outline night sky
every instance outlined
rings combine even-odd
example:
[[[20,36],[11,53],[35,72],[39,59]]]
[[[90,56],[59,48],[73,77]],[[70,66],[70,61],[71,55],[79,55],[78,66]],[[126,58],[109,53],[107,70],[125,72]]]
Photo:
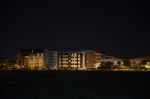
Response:
[[[150,54],[150,8],[149,3],[144,1],[121,0],[115,1],[117,0],[98,0],[98,2],[93,0],[77,1],[78,0],[70,1],[72,0],[65,1],[63,0],[57,1],[46,0],[48,1],[28,0],[16,0],[8,1],[4,0],[0,2],[1,12],[1,19],[0,39],[1,43],[0,50],[0,56],[15,56],[16,52],[23,48],[46,48],[54,50],[67,49],[92,49],[101,52],[107,52],[119,57],[132,57],[149,56]]]

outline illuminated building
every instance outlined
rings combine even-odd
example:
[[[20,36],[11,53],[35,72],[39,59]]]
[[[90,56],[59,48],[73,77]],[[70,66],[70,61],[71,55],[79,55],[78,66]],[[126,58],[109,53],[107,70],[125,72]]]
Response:
[[[85,50],[83,51],[77,51],[59,52],[58,55],[58,67],[61,68],[70,68],[85,69],[98,69],[96,68],[100,66],[101,54],[91,50]]]
[[[140,57],[142,58],[138,58],[130,59],[131,66],[134,67],[141,67],[142,65],[146,66],[150,61],[150,57]]]
[[[70,69],[84,69],[85,67],[85,52],[81,51],[82,52],[70,51],[72,52],[69,51],[67,52],[58,52],[58,68],[65,69],[63,68],[67,69],[65,68]]]
[[[57,51],[50,51],[46,49],[24,49],[19,52],[21,53],[18,53],[17,58],[19,67],[20,66],[22,66],[28,69],[34,70],[34,69],[38,70],[39,69],[47,69],[45,68],[51,69],[55,68],[56,70],[57,66]]]
[[[17,62],[16,58],[8,58],[7,60],[7,64],[6,64],[8,69],[14,69],[19,67],[16,67],[17,65],[16,66]]]
[[[49,59],[46,57],[50,57],[48,55],[49,51],[45,49],[24,49],[20,51],[20,54],[19,52],[17,56],[18,64],[19,65],[22,67],[24,67],[28,69],[34,70],[34,69],[38,70],[46,68],[49,64]]]
[[[44,61],[43,54],[41,53],[39,54],[33,54],[26,56],[25,57],[24,61],[24,65],[28,67],[30,69],[40,69],[44,68]]]
[[[101,61],[101,62],[105,63],[109,62],[113,63],[113,66],[120,66],[118,65],[122,66],[123,64],[123,60],[122,59],[111,56],[109,56],[103,55]]]
[[[101,57],[101,54],[96,52],[96,51],[91,50],[87,50],[86,53],[85,59],[86,59],[85,65],[86,69],[98,69],[96,68],[100,66]]]
[[[16,58],[0,58],[0,68],[3,69],[14,69],[19,67],[16,67],[17,65],[16,66],[17,62]]]
[[[146,59],[144,58],[133,58],[135,59],[130,59],[130,62],[132,67],[137,66],[139,66],[142,61]]]

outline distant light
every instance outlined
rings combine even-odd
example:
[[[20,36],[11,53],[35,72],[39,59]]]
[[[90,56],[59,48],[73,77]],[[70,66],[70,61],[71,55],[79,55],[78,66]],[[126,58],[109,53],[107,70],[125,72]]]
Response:
[[[146,63],[145,68],[150,69],[150,63],[148,61],[147,64]]]

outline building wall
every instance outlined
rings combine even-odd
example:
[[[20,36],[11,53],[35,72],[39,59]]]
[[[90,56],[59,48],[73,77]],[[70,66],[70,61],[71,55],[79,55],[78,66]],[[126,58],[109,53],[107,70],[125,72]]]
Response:
[[[101,54],[96,52],[96,51],[91,50],[87,50],[86,53],[86,58],[85,56],[86,60],[85,58],[86,61],[85,66],[88,70],[88,68],[95,69],[100,66]]]
[[[96,61],[95,66],[96,68],[101,66],[101,64],[102,54],[98,53],[95,53],[95,63]]]
[[[44,68],[44,60],[43,53],[39,53],[37,54],[33,54],[26,56],[25,57],[24,61],[24,65],[28,68],[32,70],[33,69],[40,69]]]
[[[24,49],[20,51],[17,55],[17,60],[18,64],[20,67],[24,67],[32,70],[33,69],[39,69],[46,68],[44,67],[48,64],[46,64],[47,60],[46,62],[46,57],[48,53],[47,50],[39,49]]]
[[[111,56],[102,56],[101,62],[107,63],[108,62],[112,62],[113,64],[113,66],[123,65],[123,60],[122,59]]]
[[[88,69],[95,69],[100,66],[101,54],[91,50],[85,50],[87,51],[73,52],[59,52],[58,55],[58,67],[61,68],[73,68]]]
[[[84,53],[80,52],[59,52],[58,55],[58,67],[61,68],[78,68],[79,69],[84,68],[84,60],[85,62],[84,57]]]
[[[53,69],[57,69],[57,51],[49,51],[49,59],[48,57],[49,61],[48,68]]]

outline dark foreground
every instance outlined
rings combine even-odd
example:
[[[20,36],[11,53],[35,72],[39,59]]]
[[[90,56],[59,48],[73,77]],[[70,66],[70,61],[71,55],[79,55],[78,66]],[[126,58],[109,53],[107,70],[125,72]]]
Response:
[[[28,71],[0,71],[0,99],[142,99],[149,98],[150,96],[150,72],[124,72],[96,71],[38,71],[40,72],[32,71],[34,72]]]

